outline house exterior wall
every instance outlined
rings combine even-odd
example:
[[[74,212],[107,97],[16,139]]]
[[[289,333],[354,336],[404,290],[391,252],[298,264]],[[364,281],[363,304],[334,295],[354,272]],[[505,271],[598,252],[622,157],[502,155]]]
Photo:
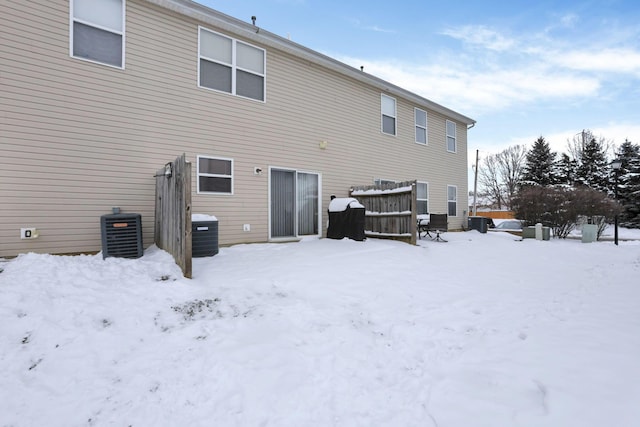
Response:
[[[70,57],[69,1],[36,0],[0,3],[0,148],[0,257],[26,252],[72,253],[100,251],[100,216],[111,212],[113,206],[142,215],[145,247],[153,243],[155,186],[154,172],[183,152],[193,164],[192,212],[216,215],[219,221],[220,245],[269,240],[269,168],[276,167],[319,173],[321,180],[322,235],[326,234],[327,210],[330,195],[347,196],[350,186],[371,184],[375,178],[428,181],[430,212],[447,212],[447,185],[458,186],[457,216],[450,218],[450,228],[462,228],[467,206],[467,126],[474,121],[400,90],[320,56],[315,62],[313,52],[263,31],[267,36],[241,29],[236,35],[230,32],[238,23],[218,29],[206,8],[182,1],[126,0],[125,63],[124,70]],[[266,102],[255,101],[198,87],[198,26],[214,30],[266,50]],[[234,159],[233,195],[197,194],[196,189],[197,155]],[[397,100],[397,136],[381,133],[380,97],[383,92]],[[414,107],[428,111],[428,145],[414,142]],[[446,151],[445,123],[447,119],[457,123],[457,153]],[[21,240],[19,230],[23,227],[36,227],[41,235],[35,240]],[[260,175],[253,174],[256,166],[265,171]],[[243,231],[243,224],[251,224],[251,231]]]

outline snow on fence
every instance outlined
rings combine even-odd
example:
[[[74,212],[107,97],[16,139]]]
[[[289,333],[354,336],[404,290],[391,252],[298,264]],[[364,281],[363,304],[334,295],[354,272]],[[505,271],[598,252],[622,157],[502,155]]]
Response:
[[[416,245],[417,217],[417,188],[416,181],[403,182],[369,186],[358,186],[350,189],[350,197],[355,197],[365,208],[365,235],[380,238],[388,238],[405,241]]]
[[[187,162],[184,154],[171,162],[167,163],[164,167],[156,172],[155,226],[154,235],[155,244],[160,248],[170,253],[187,278],[192,278],[192,229],[191,206],[191,163]]]

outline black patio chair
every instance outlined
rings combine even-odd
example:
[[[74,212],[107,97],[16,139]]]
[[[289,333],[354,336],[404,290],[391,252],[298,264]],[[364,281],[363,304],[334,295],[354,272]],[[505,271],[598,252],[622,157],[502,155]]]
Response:
[[[423,224],[419,225],[419,233],[423,232],[431,238],[432,240],[442,242],[448,242],[441,237],[441,233],[448,232],[448,214],[430,214],[430,219],[425,225],[423,220]]]

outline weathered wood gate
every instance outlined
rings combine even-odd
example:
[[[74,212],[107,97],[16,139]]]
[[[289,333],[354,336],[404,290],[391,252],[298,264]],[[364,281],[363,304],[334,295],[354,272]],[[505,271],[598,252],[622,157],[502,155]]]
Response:
[[[350,189],[350,196],[358,199],[365,208],[365,234],[371,237],[390,238],[416,244],[417,218],[417,181],[408,181],[406,182],[368,186],[354,187]]]
[[[170,253],[182,270],[185,277],[192,278],[192,242],[191,199],[191,163],[187,162],[185,153],[156,172],[155,226],[154,235],[155,244],[160,248]]]

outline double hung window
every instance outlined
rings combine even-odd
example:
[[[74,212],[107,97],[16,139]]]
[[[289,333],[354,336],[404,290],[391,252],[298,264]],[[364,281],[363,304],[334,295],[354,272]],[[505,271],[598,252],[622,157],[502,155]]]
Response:
[[[233,160],[231,159],[203,156],[197,156],[197,193],[223,194],[233,194]]]
[[[418,182],[416,190],[417,190],[417,214],[429,214],[428,199],[428,184],[424,182]]]
[[[454,217],[457,216],[457,187],[452,185],[447,186],[448,204],[448,216]]]
[[[71,56],[112,66],[124,68],[125,7],[125,0],[71,0],[70,46],[71,50]]]
[[[396,135],[396,100],[393,98],[383,94],[381,96],[381,109],[382,121],[381,125],[382,129],[382,132],[391,135]]]
[[[204,28],[199,28],[199,86],[224,92],[239,96],[261,101],[265,101],[265,84],[266,68],[265,61],[266,55],[264,50]]]
[[[415,119],[415,142],[426,145],[428,141],[427,138],[427,115],[426,111],[417,108],[416,107],[414,111]]]
[[[457,150],[456,127],[456,123],[448,120],[446,122],[446,133],[447,147],[447,151],[455,153]]]

